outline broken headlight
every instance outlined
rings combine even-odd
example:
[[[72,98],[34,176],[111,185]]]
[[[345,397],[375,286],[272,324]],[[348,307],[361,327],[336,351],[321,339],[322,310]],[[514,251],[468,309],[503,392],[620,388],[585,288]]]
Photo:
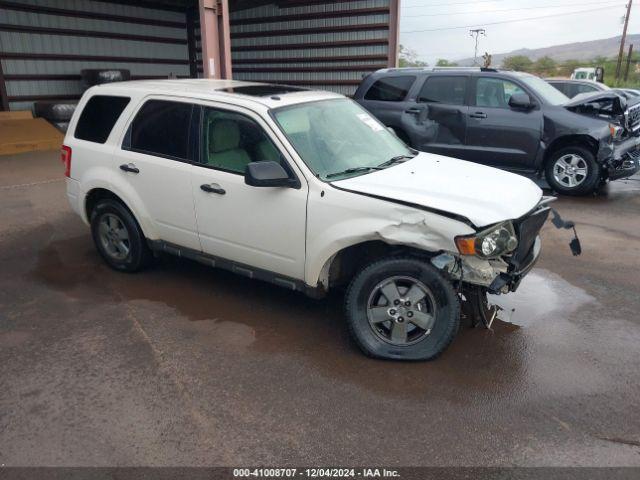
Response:
[[[624,128],[620,126],[615,124],[610,123],[609,126],[609,131],[611,138],[612,141],[619,140],[624,132]]]
[[[460,253],[464,255],[475,255],[484,258],[493,258],[502,256],[515,250],[518,245],[518,240],[512,223],[508,221],[491,227],[483,231],[471,236],[459,236],[455,238],[456,245]]]

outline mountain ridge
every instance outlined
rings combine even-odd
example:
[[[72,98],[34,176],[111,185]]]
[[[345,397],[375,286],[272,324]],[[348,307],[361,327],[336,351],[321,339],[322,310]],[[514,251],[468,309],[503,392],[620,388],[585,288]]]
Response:
[[[618,36],[609,38],[583,42],[577,42],[533,49],[523,48],[504,53],[492,54],[492,66],[500,66],[504,58],[517,55],[524,55],[535,61],[544,56],[548,56],[559,62],[570,60],[587,61],[599,56],[603,56],[608,58],[617,56],[619,49],[621,36]],[[634,44],[634,50],[640,49],[640,34],[628,34],[625,46],[625,51],[629,44]],[[464,59],[453,60],[461,66],[472,66],[474,61],[473,58],[462,58]]]

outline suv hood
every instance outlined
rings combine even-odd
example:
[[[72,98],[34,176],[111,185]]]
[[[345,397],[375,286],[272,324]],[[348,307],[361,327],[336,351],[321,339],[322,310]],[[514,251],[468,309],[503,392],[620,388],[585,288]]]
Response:
[[[451,215],[468,219],[477,227],[481,227],[503,221],[518,218],[532,210],[542,198],[542,190],[529,179],[502,170],[444,156],[422,152],[412,159],[386,169],[331,183],[336,187],[359,193],[381,198],[385,200],[411,204]]]
[[[598,91],[600,92],[584,93],[578,95],[568,102],[563,105],[566,108],[573,111],[577,108],[584,107],[592,107],[598,104],[600,108],[607,107],[613,115],[623,113],[627,106],[627,100],[613,91]]]
[[[585,115],[615,123],[625,128],[628,133],[632,134],[640,129],[640,98],[626,99],[613,91],[603,91],[590,94],[581,94],[577,96],[571,101],[564,104],[563,107],[572,112]]]

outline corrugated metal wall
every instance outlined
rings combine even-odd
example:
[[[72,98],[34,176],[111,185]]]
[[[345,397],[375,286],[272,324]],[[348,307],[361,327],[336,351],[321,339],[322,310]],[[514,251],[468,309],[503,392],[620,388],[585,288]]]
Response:
[[[363,75],[380,68],[387,67],[396,54],[390,55],[390,16],[393,0],[359,0],[317,1],[309,2],[281,0],[251,8],[234,8],[234,2],[230,2],[233,73],[235,79],[284,83],[330,90],[349,95],[353,94]]]
[[[82,92],[80,70],[89,68],[129,69],[134,78],[166,77],[170,74],[189,77],[190,71],[185,11],[169,7],[154,8],[92,0],[0,0],[0,60],[6,84],[9,105],[11,110],[30,109],[34,100],[78,99]]]

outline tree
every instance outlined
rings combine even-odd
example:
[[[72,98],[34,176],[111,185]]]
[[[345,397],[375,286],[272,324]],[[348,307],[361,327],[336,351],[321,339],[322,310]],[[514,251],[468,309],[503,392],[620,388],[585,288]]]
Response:
[[[399,52],[399,67],[425,67],[429,64],[420,60],[419,60],[417,52],[411,48],[400,45]]]
[[[562,63],[560,67],[559,74],[567,77],[571,75],[575,69],[583,65],[583,63],[577,60],[572,59],[568,59]]]
[[[531,70],[533,63],[527,56],[521,55],[517,55],[513,56],[504,58],[502,64],[503,68],[510,70],[527,72]]]
[[[438,67],[454,67],[458,66],[458,64],[454,62],[451,62],[445,59],[438,59],[436,65]]]
[[[556,63],[551,57],[547,56],[543,56],[536,61],[533,66],[533,70],[537,73],[544,76],[555,75],[557,69],[556,67]]]
[[[603,66],[606,62],[607,64],[608,60],[607,57],[599,55],[599,56],[594,57],[590,62],[593,66]]]

